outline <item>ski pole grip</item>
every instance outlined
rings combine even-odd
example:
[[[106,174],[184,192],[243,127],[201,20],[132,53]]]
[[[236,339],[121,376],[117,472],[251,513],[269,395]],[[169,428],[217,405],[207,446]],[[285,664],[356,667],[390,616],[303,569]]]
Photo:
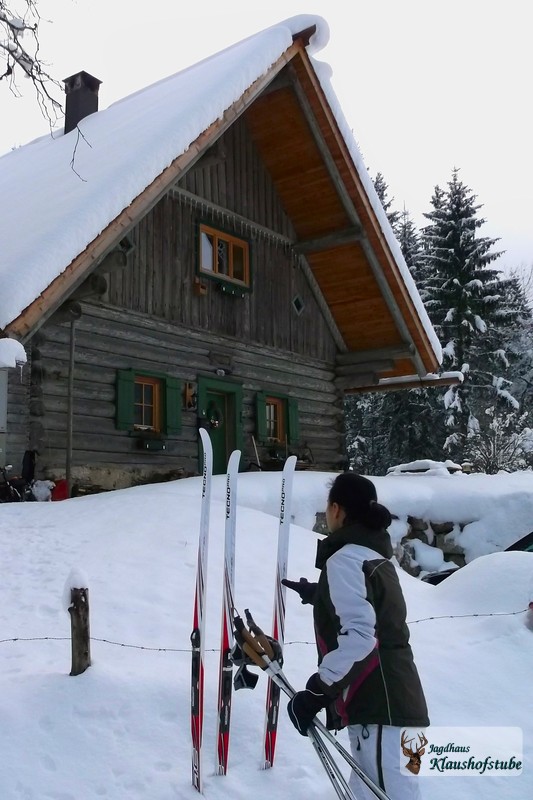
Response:
[[[245,641],[242,648],[244,653],[258,666],[262,669],[265,669],[267,665],[262,656],[255,648],[246,641]]]
[[[275,656],[273,649],[270,644],[267,638],[264,634],[260,634],[257,638],[259,644],[261,645],[264,652],[267,655],[269,659],[274,660]]]
[[[263,631],[255,622],[249,610],[245,608],[245,613],[248,625],[251,632],[254,635],[257,642],[261,647],[263,651],[271,660],[275,659],[274,651],[271,645]]]
[[[261,656],[263,652],[263,648],[258,639],[253,636],[244,626],[240,632],[244,644],[246,644],[258,654]]]

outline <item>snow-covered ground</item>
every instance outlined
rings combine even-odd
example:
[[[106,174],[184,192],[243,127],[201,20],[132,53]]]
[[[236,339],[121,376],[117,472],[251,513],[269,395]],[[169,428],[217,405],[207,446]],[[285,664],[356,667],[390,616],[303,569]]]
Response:
[[[190,637],[200,510],[200,478],[191,479],[55,503],[0,505],[0,551],[2,570],[0,589],[0,799],[14,800],[172,800],[197,796],[190,785]],[[524,774],[513,777],[433,777],[421,779],[424,799],[471,798],[521,800],[533,796],[531,687],[533,634],[526,609],[533,596],[533,553],[494,553],[476,559],[436,587],[400,574],[408,605],[412,642],[434,726],[519,726],[524,732]],[[276,763],[273,771],[259,771],[266,680],[261,675],[257,690],[234,693],[229,775],[220,777],[213,775],[224,512],[224,477],[214,480],[208,579],[206,713],[204,733],[205,797],[220,800],[333,798],[332,791],[312,749],[281,713]],[[533,528],[533,474],[504,476],[392,476],[376,479],[379,497],[403,520],[407,513],[447,522],[451,509],[467,516],[479,549],[501,549]],[[264,628],[271,625],[280,473],[256,473],[239,475],[237,528],[236,603],[240,612],[249,607]],[[313,579],[317,535],[310,531],[316,510],[324,510],[329,474],[296,473],[288,575]],[[70,621],[62,596],[72,570],[86,577],[90,592],[93,666],[81,676],[70,678]],[[316,668],[310,609],[288,592],[285,659],[287,676],[299,688]]]

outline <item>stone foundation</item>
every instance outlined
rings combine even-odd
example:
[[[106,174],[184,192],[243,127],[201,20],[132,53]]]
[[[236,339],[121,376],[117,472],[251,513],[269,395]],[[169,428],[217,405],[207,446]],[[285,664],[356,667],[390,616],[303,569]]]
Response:
[[[414,517],[408,516],[408,531],[401,541],[395,545],[394,554],[400,566],[407,572],[417,578],[422,569],[416,562],[413,539],[417,539],[429,545],[439,548],[443,553],[445,561],[451,562],[461,567],[465,565],[465,557],[463,549],[456,544],[452,535],[456,525],[452,522],[437,523]],[[314,531],[321,534],[327,534],[325,512],[316,512]],[[463,529],[464,524],[460,524],[458,528]]]

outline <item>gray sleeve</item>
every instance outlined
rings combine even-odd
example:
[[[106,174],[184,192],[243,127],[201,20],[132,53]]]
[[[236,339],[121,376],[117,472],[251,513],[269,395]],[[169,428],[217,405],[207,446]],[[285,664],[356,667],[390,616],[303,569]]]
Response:
[[[351,548],[345,547],[329,558],[326,567],[330,599],[340,622],[340,632],[337,639],[338,647],[325,655],[319,667],[319,677],[328,686],[342,681],[358,662],[362,662],[376,647],[375,629],[376,619],[374,608],[367,598],[365,579],[362,567],[364,563]]]

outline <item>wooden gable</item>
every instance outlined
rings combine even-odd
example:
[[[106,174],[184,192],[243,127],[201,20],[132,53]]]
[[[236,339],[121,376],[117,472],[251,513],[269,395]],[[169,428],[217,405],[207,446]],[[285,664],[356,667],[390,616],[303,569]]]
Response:
[[[380,377],[422,376],[438,370],[438,361],[401,272],[392,254],[333,115],[304,50],[300,50],[280,75],[245,113],[255,142],[270,173],[283,204],[294,226],[297,237],[294,247],[306,260],[330,309],[346,346],[346,353],[340,356],[340,369],[345,390],[351,388],[349,373],[353,378],[353,389],[377,384]],[[357,357],[359,351],[366,351],[364,360]]]

